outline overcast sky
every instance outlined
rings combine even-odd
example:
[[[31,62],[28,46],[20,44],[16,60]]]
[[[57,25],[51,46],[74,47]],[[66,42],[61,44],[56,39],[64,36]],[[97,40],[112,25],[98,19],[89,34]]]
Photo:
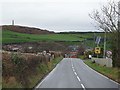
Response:
[[[107,2],[109,0],[18,0],[20,1],[14,0],[2,0],[4,1],[0,1],[1,5],[0,13],[3,13],[1,14],[0,15],[1,20],[2,18],[2,22],[0,19],[0,24],[11,24],[11,20],[15,20],[15,24],[18,25],[28,26],[41,28],[42,29],[46,29],[52,31],[58,32],[65,31],[93,31],[98,29],[94,27],[94,23],[90,18],[88,14],[92,12],[95,9],[99,9],[100,7],[101,6]]]

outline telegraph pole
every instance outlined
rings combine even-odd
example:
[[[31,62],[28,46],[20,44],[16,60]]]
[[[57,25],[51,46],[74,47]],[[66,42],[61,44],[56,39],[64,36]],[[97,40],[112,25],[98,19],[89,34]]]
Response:
[[[106,56],[106,29],[105,27],[104,39],[104,51],[103,58],[107,57]]]
[[[94,31],[94,37],[93,35],[94,39],[93,46],[95,49],[95,36],[96,36]]]
[[[120,0],[118,3],[118,31],[120,31]]]

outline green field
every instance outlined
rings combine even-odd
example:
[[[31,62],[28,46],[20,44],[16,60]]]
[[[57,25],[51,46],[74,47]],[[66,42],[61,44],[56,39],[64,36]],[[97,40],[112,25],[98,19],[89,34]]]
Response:
[[[3,30],[2,35],[2,43],[13,43],[26,42],[30,42],[45,41],[80,41],[84,40],[84,38],[77,36],[79,35],[67,34],[51,34],[41,35],[27,34],[19,33],[7,30]]]
[[[40,41],[45,42],[49,42],[53,41],[52,42],[56,41],[60,42],[59,41],[66,43],[64,44],[74,45],[72,44],[77,44],[77,45],[81,43],[82,43],[87,46],[90,47],[94,47],[94,42],[95,42],[94,40],[94,33],[86,33],[70,34],[45,34],[39,35],[31,34],[27,34],[15,32],[8,30],[3,30],[2,33],[2,43],[4,44],[15,43],[30,42],[42,42]],[[95,35],[98,36],[104,37],[103,36],[105,35],[102,33],[96,33]],[[103,47],[103,42],[101,42],[100,46]]]

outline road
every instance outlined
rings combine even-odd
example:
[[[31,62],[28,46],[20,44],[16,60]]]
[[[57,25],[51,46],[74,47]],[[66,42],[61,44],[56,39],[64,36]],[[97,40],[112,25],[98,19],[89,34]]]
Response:
[[[75,58],[64,58],[48,75],[43,79],[41,83],[38,84],[36,88],[83,88],[81,89],[86,90],[88,88],[118,88],[118,84],[114,82],[108,78],[98,73],[86,65],[82,60]]]

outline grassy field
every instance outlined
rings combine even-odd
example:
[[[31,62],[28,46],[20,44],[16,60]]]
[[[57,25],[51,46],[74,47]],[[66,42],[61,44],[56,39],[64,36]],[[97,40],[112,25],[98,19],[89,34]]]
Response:
[[[2,33],[2,42],[3,44],[14,43],[30,42],[37,42],[41,41],[45,42],[44,41],[48,42],[55,41],[61,41],[65,43],[65,44],[69,44],[69,45],[73,44],[77,44],[77,45],[81,43],[80,41],[83,41],[83,44],[89,47],[94,47],[94,41],[95,43],[94,39],[94,33],[88,33],[72,34],[47,34],[41,35],[29,34],[19,33],[8,30],[3,30]],[[104,37],[104,34],[102,33],[96,33],[95,35],[98,36]],[[103,42],[101,42],[100,46],[103,47]],[[107,44],[107,48],[109,48],[109,44]]]
[[[26,34],[14,32],[6,30],[3,30],[2,35],[2,43],[14,43],[25,42],[29,42],[44,41],[80,41],[84,39],[82,38],[81,38],[75,35],[69,34],[54,34],[40,35]]]
[[[118,81],[119,77],[118,79],[119,75],[119,71],[120,72],[118,68],[111,68],[103,66],[101,66],[95,63],[92,63],[91,60],[86,60],[85,63],[89,66],[95,70],[108,77],[118,82],[119,80]],[[119,83],[120,83],[120,82],[119,81]]]

